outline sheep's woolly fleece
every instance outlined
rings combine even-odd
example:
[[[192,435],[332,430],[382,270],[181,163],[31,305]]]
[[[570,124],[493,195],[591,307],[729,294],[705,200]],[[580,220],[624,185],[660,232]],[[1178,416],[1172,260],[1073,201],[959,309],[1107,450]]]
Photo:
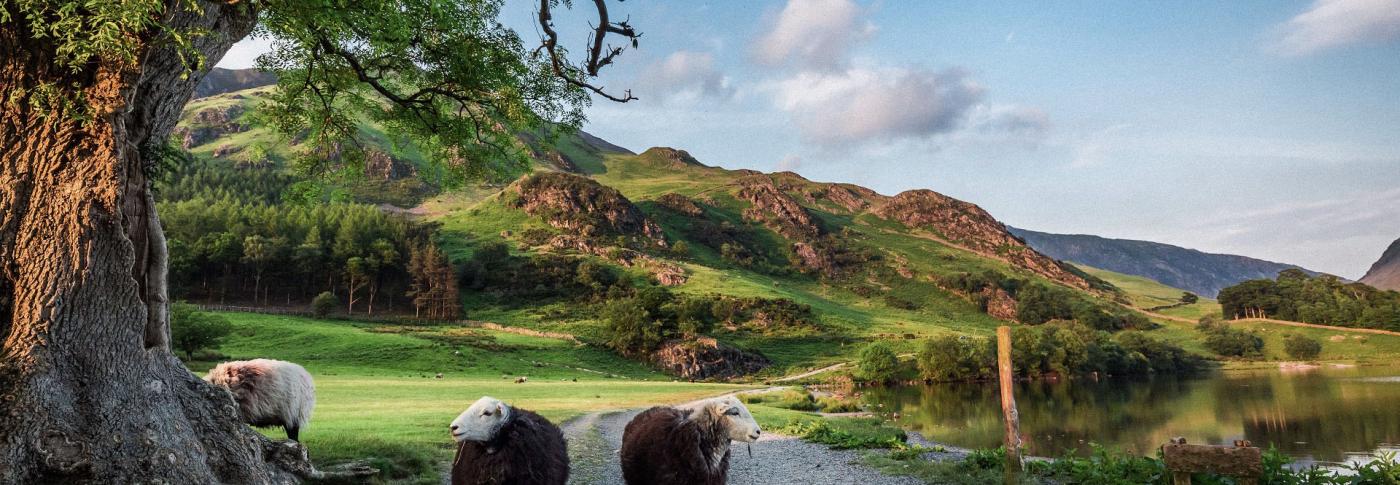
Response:
[[[314,384],[310,375],[302,366],[289,362],[266,359],[256,359],[245,361],[233,361],[220,364],[210,371],[205,380],[229,389],[238,404],[243,420],[255,426],[285,426],[288,430],[305,428],[310,420],[315,402]]]

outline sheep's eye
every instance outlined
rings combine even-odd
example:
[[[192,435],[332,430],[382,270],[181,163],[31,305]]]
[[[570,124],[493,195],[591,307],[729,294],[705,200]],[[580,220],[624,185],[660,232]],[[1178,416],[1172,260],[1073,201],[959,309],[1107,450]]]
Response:
[[[483,414],[483,416],[490,416],[493,414],[492,411],[484,411]]]
[[[732,416],[736,416],[740,414],[737,408],[731,408],[727,410],[724,414]]]

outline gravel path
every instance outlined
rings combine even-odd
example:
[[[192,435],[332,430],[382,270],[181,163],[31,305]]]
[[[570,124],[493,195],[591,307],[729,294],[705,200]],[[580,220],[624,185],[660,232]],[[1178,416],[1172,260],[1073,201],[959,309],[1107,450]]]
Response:
[[[890,477],[857,463],[860,457],[858,451],[832,450],[822,445],[806,442],[794,437],[765,433],[761,439],[752,445],[752,458],[747,446],[738,442],[731,447],[729,484],[822,484],[919,485],[921,481],[908,477]],[[622,412],[589,414],[565,422],[562,427],[569,444],[571,459],[571,485],[623,484],[618,458],[624,427],[640,410]]]

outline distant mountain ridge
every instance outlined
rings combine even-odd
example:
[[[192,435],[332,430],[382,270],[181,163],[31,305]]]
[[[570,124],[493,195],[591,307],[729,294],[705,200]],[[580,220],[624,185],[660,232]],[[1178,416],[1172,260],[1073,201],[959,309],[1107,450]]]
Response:
[[[1400,290],[1400,239],[1397,239],[1386,249],[1382,255],[1359,281],[1380,289],[1393,290]]]
[[[200,98],[273,84],[278,81],[274,74],[252,69],[225,69],[216,67],[209,72],[196,88],[193,97]]]
[[[1045,233],[1007,226],[1011,232],[1025,240],[1030,247],[1051,257],[1121,273],[1146,277],[1162,283],[1213,298],[1224,288],[1249,279],[1272,279],[1282,270],[1296,268],[1316,274],[1298,266],[1236,255],[1208,253],[1202,251],[1148,241],[1106,238],[1090,235],[1069,235]]]

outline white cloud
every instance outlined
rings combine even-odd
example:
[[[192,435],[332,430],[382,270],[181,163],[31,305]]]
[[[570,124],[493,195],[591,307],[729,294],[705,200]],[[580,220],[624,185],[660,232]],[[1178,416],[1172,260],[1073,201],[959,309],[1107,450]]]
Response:
[[[792,171],[801,167],[802,163],[802,159],[800,156],[793,154],[789,154],[779,161],[776,167],[778,171]]]
[[[1070,168],[1089,168],[1104,165],[1109,161],[1118,133],[1133,126],[1130,124],[1116,124],[1093,133],[1081,140],[1074,148],[1074,157],[1070,164]]]
[[[1049,115],[1042,110],[1030,107],[1011,105],[992,106],[978,105],[969,116],[969,125],[978,131],[986,134],[1018,136],[1025,137],[1029,139],[1038,139],[1044,136],[1051,126]]]
[[[680,50],[672,53],[664,59],[648,67],[641,75],[640,86],[645,91],[666,96],[708,96],[726,98],[733,94],[733,90],[727,77],[715,67],[715,59],[711,53]]]
[[[270,51],[272,47],[271,40],[266,38],[257,38],[250,36],[234,44],[218,63],[217,67],[232,69],[241,69],[254,67],[257,57]]]
[[[924,137],[951,132],[961,127],[967,114],[981,99],[984,89],[960,70],[954,69],[940,71],[900,68],[853,68],[838,73],[804,72],[772,84],[776,106],[791,115],[805,139],[815,144],[838,145],[854,142]]]
[[[874,24],[864,19],[865,11],[851,0],[789,0],[769,30],[757,40],[754,49],[754,57],[761,63],[773,66],[792,64],[804,69],[837,70],[845,66],[849,50],[855,45],[871,36],[875,30]]]
[[[1400,0],[1315,0],[1309,9],[1280,26],[1275,47],[1282,53],[1292,55],[1305,55],[1333,48],[1360,43],[1373,43],[1400,39]]]

